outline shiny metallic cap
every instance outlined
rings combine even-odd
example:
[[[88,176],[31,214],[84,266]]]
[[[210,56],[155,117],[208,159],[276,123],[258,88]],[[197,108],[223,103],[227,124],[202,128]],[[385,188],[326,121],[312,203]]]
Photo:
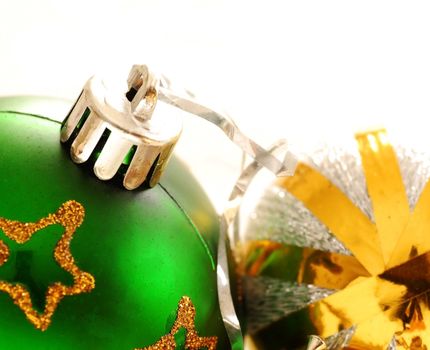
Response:
[[[75,163],[84,163],[95,157],[94,172],[100,180],[111,180],[118,172],[124,176],[123,181],[124,187],[131,190],[137,188],[145,182],[151,187],[157,184],[182,130],[182,122],[177,113],[167,110],[173,107],[204,119],[218,127],[229,139],[260,164],[278,176],[287,176],[293,173],[297,162],[295,157],[288,149],[280,160],[243,133],[229,116],[218,112],[194,100],[193,95],[186,90],[181,94],[176,93],[167,78],[163,77],[161,81],[143,65],[134,65],[130,71],[127,83],[110,85],[96,77],[91,78],[85,85],[81,94],[63,124],[61,131],[61,142],[70,145],[70,156]]]
[[[124,176],[123,181],[124,187],[130,190],[135,189],[145,182],[151,187],[157,184],[182,130],[181,118],[173,113],[154,113],[157,103],[159,84],[157,77],[144,65],[134,65],[130,71],[127,83],[110,85],[97,77],[93,77],[86,83],[80,96],[63,123],[61,131],[61,142],[70,144],[70,154],[73,161],[78,164],[87,162],[93,154],[96,159],[94,165],[94,173],[100,180],[108,180],[113,178],[121,168]]]

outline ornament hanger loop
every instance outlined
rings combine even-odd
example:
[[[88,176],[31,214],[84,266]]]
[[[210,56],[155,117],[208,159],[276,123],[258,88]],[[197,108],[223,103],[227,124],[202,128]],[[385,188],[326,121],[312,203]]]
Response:
[[[146,65],[134,65],[130,72],[127,80],[128,90],[126,94],[127,100],[130,100],[131,111],[133,115],[142,120],[147,120],[151,118],[156,106],[158,95],[158,89],[159,81],[155,74],[149,71]]]

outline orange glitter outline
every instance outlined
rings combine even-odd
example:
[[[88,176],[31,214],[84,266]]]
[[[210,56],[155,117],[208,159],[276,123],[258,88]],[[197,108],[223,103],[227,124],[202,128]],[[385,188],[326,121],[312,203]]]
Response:
[[[14,284],[3,281],[0,281],[0,290],[9,294],[15,303],[24,313],[29,321],[39,330],[44,331],[49,327],[53,315],[58,305],[64,297],[92,291],[95,287],[95,278],[89,273],[81,271],[77,266],[70,251],[70,243],[77,228],[82,224],[85,213],[84,207],[79,203],[72,200],[64,203],[56,212],[45,217],[34,223],[23,223],[16,221],[0,218],[0,227],[8,238],[20,244],[27,242],[31,238],[34,233],[51,225],[58,224],[62,225],[65,230],[54,251],[54,258],[59,265],[73,276],[74,284],[69,287],[57,282],[49,286],[46,293],[45,311],[41,314],[34,310],[32,304],[29,291],[22,284]],[[0,239],[0,267],[6,262],[9,256],[9,250],[4,242]]]
[[[215,350],[218,339],[217,337],[200,337],[195,328],[195,320],[196,310],[190,298],[184,295],[179,302],[177,316],[174,324],[169,334],[164,336],[156,343],[147,347],[134,349],[137,350],[172,350],[176,349],[175,335],[181,328],[185,328],[187,332],[185,343],[185,349],[193,350],[197,350],[203,347],[207,348],[209,350]]]

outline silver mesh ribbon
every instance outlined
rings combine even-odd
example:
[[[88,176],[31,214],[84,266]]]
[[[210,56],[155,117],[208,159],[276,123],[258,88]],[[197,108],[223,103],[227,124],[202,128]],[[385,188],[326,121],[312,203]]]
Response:
[[[401,145],[397,144],[393,144],[397,156],[402,177],[407,194],[410,209],[413,210],[424,187],[430,177],[430,158],[428,154],[422,151],[408,149]]]
[[[346,255],[351,255],[350,251],[337,239],[331,233],[326,226],[322,223],[299,201],[289,193],[273,185],[266,191],[252,217],[250,217],[247,232],[247,239],[252,240],[269,240],[281,243],[287,245],[294,245],[300,247],[311,247],[318,250],[334,252]]]
[[[286,316],[328,296],[334,292],[333,290],[322,288],[307,284],[299,284],[265,276],[247,277],[244,280],[246,308],[247,315],[249,316],[248,323],[248,330],[251,334]]]
[[[342,140],[342,145],[333,145],[323,144],[313,150],[304,160],[304,161],[324,175],[327,179],[337,187],[365,214],[374,222],[372,205],[368,195],[361,160],[355,140],[351,138],[347,140]]]

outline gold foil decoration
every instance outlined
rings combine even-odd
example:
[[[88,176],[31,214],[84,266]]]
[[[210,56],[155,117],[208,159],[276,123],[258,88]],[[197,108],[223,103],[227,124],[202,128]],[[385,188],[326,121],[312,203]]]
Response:
[[[339,254],[319,251],[309,248],[304,248],[296,282],[334,289],[338,291],[308,306],[309,315],[320,336],[326,338],[344,329],[355,327],[355,332],[348,346],[353,349],[386,349],[393,339],[398,348],[420,350],[429,349],[430,343],[430,181],[426,184],[415,207],[411,213],[395,152],[388,140],[385,129],[358,134],[356,137],[368,190],[375,217],[374,223],[334,185],[316,170],[305,164],[299,164],[295,176],[277,180],[277,184],[288,191],[303,203],[352,253],[351,257]],[[245,273],[253,276],[258,275],[258,269],[266,260],[263,253],[262,261],[257,260]],[[258,244],[268,250],[287,248],[282,245],[274,245],[267,242],[250,242],[250,246]]]
[[[175,335],[182,327],[187,331],[185,343],[185,349],[196,350],[203,348],[210,350],[215,350],[217,343],[217,337],[200,337],[195,328],[195,322],[196,310],[190,298],[186,296],[181,298],[178,307],[177,316],[174,324],[169,334],[162,337],[159,341],[152,345],[144,348],[139,348],[134,350],[172,350],[176,349]]]
[[[312,168],[300,162],[294,176],[280,179],[278,183],[305,204],[305,205],[317,218],[327,226],[330,230],[354,255],[367,270],[372,274],[378,274],[384,270],[384,261],[381,252],[377,231],[375,226],[360,209],[355,206],[343,193],[321,174]],[[359,235],[350,234],[353,232],[360,232]]]
[[[29,321],[39,330],[44,331],[49,327],[53,315],[58,305],[65,296],[70,296],[92,291],[95,287],[95,279],[91,274],[82,271],[78,268],[70,251],[70,243],[76,230],[83,222],[85,211],[83,206],[79,203],[75,201],[67,201],[56,212],[45,217],[34,223],[26,223],[0,218],[0,228],[8,238],[20,244],[23,244],[30,240],[34,233],[45,228],[50,225],[59,224],[65,228],[64,233],[58,242],[54,250],[54,258],[61,268],[70,273],[73,277],[74,282],[72,286],[66,286],[59,282],[50,285],[47,290],[44,312],[40,314],[33,307],[29,292],[24,285],[16,283],[11,283],[4,281],[0,281],[0,291],[8,293],[15,303],[24,313]],[[0,266],[6,262],[9,256],[9,249],[4,241],[0,240]]]
[[[409,220],[401,235],[399,240],[398,240],[393,254],[389,262],[389,267],[398,265],[412,256],[422,254],[430,250],[430,238],[429,234],[430,222],[430,181],[425,186],[420,196],[413,213],[410,215]]]
[[[358,143],[368,191],[372,204],[377,229],[385,264],[386,265],[405,226],[409,217],[409,204],[394,150],[388,140],[385,130],[377,130],[370,132],[357,134],[356,139]]]
[[[370,276],[364,267],[354,257],[330,252],[326,252],[309,248],[304,248],[303,253],[303,258],[300,270],[299,269],[298,283],[314,284],[320,287],[330,289],[341,289],[347,286],[353,280],[360,276]],[[348,265],[348,269],[341,268]]]
[[[347,286],[353,280],[360,276],[371,276],[368,272],[358,261],[355,257],[331,252],[327,252],[310,248],[303,248],[302,253],[302,260],[297,275],[297,283],[313,284],[322,288],[333,289],[341,289]],[[238,253],[244,256],[252,256],[253,252],[257,252],[258,256],[249,263],[245,263],[239,267],[239,274],[250,276],[257,276],[264,275],[264,267],[272,254],[281,254],[285,256],[289,255],[293,247],[267,240],[260,241],[251,241],[243,247],[245,251]],[[348,266],[348,269],[343,269],[342,266]],[[294,269],[291,265],[290,272]]]

